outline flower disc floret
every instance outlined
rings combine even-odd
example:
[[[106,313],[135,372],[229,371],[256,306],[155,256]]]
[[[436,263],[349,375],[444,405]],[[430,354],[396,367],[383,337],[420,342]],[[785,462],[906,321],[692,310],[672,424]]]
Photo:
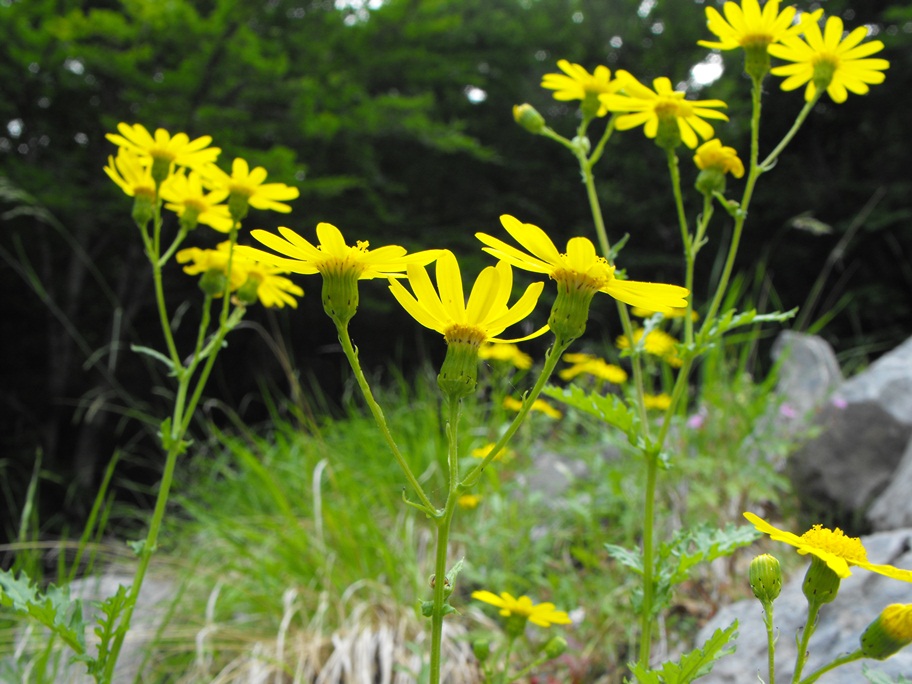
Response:
[[[628,130],[642,125],[646,136],[655,139],[662,132],[671,139],[677,133],[683,143],[693,150],[698,144],[698,137],[708,140],[714,135],[713,126],[703,119],[729,120],[726,115],[716,110],[727,106],[722,100],[686,100],[684,92],[674,90],[668,77],[659,77],[653,80],[654,90],[644,85],[628,72],[620,70],[615,77],[621,84],[620,92],[601,95],[600,100],[608,111],[620,113],[615,122],[617,130]]]
[[[753,513],[745,512],[744,517],[754,525],[759,531],[769,535],[772,540],[788,544],[796,548],[799,554],[805,555],[809,554],[821,560],[840,578],[845,578],[851,575],[850,566],[855,566],[902,581],[912,582],[912,570],[896,568],[890,565],[869,563],[865,548],[859,538],[845,535],[841,529],[829,529],[817,524],[800,536],[773,526]]]
[[[827,19],[823,33],[816,21],[803,22],[804,39],[793,35],[784,38],[781,45],[770,46],[769,52],[772,56],[792,63],[771,69],[773,75],[786,77],[781,86],[783,90],[790,91],[806,84],[804,99],[809,102],[816,97],[819,91],[825,91],[836,104],[846,101],[849,92],[860,95],[868,93],[870,84],[880,84],[886,79],[883,71],[890,67],[888,60],[870,57],[884,48],[883,43],[878,40],[862,43],[870,30],[865,26],[858,27],[843,38],[844,25],[839,17],[832,16]]]
[[[500,615],[504,617],[519,616],[538,626],[548,627],[554,624],[573,624],[567,612],[558,610],[553,603],[534,604],[528,596],[521,596],[517,598],[506,592],[501,592],[499,596],[490,591],[483,590],[472,592],[472,598],[499,608]]]

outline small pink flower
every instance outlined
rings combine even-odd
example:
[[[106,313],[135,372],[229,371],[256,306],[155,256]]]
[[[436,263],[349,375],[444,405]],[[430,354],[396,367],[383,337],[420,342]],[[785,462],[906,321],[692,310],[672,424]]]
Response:
[[[831,404],[836,408],[842,410],[847,409],[848,403],[846,399],[840,396],[833,396],[831,399]]]
[[[702,408],[700,411],[692,415],[687,419],[686,424],[688,428],[696,430],[700,429],[704,426],[706,419],[706,415]]]
[[[790,420],[796,418],[798,414],[794,407],[786,403],[780,406],[779,412],[781,416],[785,418]]]

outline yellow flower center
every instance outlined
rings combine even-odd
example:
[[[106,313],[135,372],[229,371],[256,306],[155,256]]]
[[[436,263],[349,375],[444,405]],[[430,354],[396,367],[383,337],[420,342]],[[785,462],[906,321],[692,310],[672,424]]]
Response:
[[[209,208],[208,204],[197,198],[184,199],[183,203],[186,209],[194,211],[198,214],[206,212]]]
[[[487,332],[477,326],[463,325],[453,325],[446,329],[445,338],[447,344],[464,344],[478,349],[481,345],[488,337]]]
[[[172,162],[176,159],[176,155],[165,147],[157,146],[158,145],[150,147],[148,151],[153,160],[161,160],[170,164]]]
[[[584,292],[593,294],[608,284],[613,278],[613,268],[608,267],[611,269],[602,275],[593,272],[594,269],[590,269],[588,273],[567,269],[556,269],[552,272],[551,276],[556,282],[565,284],[569,292]]]
[[[866,552],[859,538],[846,536],[841,529],[830,530],[817,523],[800,537],[810,546],[833,554],[851,563],[867,563]]]

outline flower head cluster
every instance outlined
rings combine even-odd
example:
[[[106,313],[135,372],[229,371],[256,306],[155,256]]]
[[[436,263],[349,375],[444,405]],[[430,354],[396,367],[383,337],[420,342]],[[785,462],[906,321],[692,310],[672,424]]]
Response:
[[[866,551],[859,538],[846,536],[839,527],[832,530],[817,524],[800,536],[775,527],[753,513],[745,512],[743,516],[761,532],[770,536],[772,540],[786,543],[796,548],[799,554],[812,556],[821,560],[840,578],[845,578],[851,575],[850,566],[855,566],[902,581],[912,582],[912,570],[896,568],[890,565],[874,564],[868,561]]]
[[[615,384],[621,384],[627,381],[628,375],[623,369],[616,365],[609,363],[603,359],[590,354],[582,353],[565,353],[561,359],[573,365],[559,371],[559,378],[568,381],[580,375],[587,375]]]
[[[618,92],[601,95],[600,100],[608,111],[620,113],[616,120],[616,129],[627,130],[643,125],[646,136],[656,140],[657,144],[665,149],[673,149],[681,142],[692,149],[698,146],[698,137],[707,140],[713,137],[714,129],[705,119],[727,120],[728,116],[716,110],[727,106],[722,100],[686,100],[684,91],[675,91],[668,77],[659,77],[653,80],[653,90],[641,83],[628,72],[621,70],[615,75],[621,87]]]
[[[544,75],[540,86],[554,91],[553,96],[557,101],[567,101],[580,100],[584,115],[591,117],[596,116],[600,117],[605,115],[609,109],[600,100],[601,95],[615,92],[620,85],[618,81],[612,81],[610,70],[606,66],[598,65],[592,75],[581,65],[562,59],[557,62],[557,66],[564,73],[551,73]]]
[[[486,590],[472,592],[472,598],[497,607],[501,616],[508,617],[516,616],[541,627],[548,627],[554,624],[570,624],[573,622],[565,611],[557,610],[553,603],[534,604],[528,596],[521,596],[517,598],[506,592],[502,592],[498,595]]]
[[[274,267],[259,262],[240,253],[236,247],[233,251],[229,241],[225,241],[213,249],[188,248],[177,252],[176,259],[178,263],[186,264],[184,271],[191,275],[202,275],[201,286],[208,295],[219,296],[227,289],[235,294],[241,304],[251,304],[258,300],[265,306],[283,308],[286,304],[294,308],[298,307],[295,296],[303,296],[303,290],[289,279],[282,276],[280,271]]]
[[[862,43],[870,30],[865,26],[857,27],[843,38],[844,25],[839,17],[832,16],[827,19],[823,32],[816,21],[802,21],[803,38],[793,34],[784,37],[781,44],[771,46],[769,51],[772,56],[792,63],[772,68],[771,74],[786,77],[781,86],[783,90],[793,90],[806,84],[804,96],[806,101],[810,101],[824,90],[836,104],[844,102],[850,92],[861,95],[869,92],[869,85],[882,83],[885,78],[883,71],[890,67],[886,59],[870,57],[884,48],[883,43],[878,40]]]

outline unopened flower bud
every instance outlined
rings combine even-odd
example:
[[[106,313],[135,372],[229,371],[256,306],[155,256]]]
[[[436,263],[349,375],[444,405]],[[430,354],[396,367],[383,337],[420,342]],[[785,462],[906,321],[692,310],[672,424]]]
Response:
[[[868,626],[861,636],[861,650],[865,657],[881,660],[888,658],[912,642],[912,604],[892,604],[884,608],[878,618]]]
[[[228,282],[226,275],[223,270],[217,268],[213,268],[206,271],[201,277],[199,281],[199,287],[205,294],[211,297],[215,297],[224,294]]]
[[[514,105],[513,110],[513,115],[516,122],[522,127],[531,133],[536,134],[540,133],[545,127],[545,121],[541,114],[531,105],[527,104]]]
[[[547,641],[542,650],[542,652],[547,658],[552,659],[556,658],[563,654],[567,650],[568,644],[564,637],[556,636]]]
[[[780,594],[782,585],[782,573],[779,561],[771,555],[763,554],[754,558],[750,565],[749,572],[749,578],[750,586],[755,597],[764,604],[772,603]]]
[[[802,589],[809,603],[824,604],[832,602],[836,598],[840,585],[841,579],[824,561],[814,556],[805,576]]]
[[[485,639],[477,639],[472,644],[472,650],[477,660],[482,663],[485,662],[490,655],[491,649],[489,640]]]

